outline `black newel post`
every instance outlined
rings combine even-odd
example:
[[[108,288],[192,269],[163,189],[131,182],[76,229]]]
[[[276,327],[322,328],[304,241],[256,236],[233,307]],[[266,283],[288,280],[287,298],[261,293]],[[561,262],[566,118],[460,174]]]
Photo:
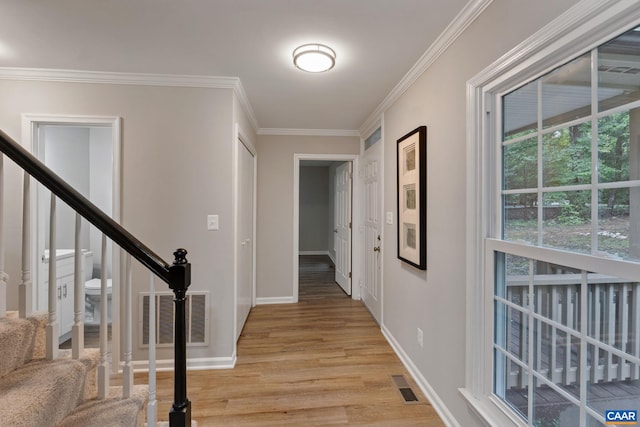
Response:
[[[174,253],[175,259],[172,265],[169,269],[170,273],[170,287],[174,293],[175,310],[176,314],[175,322],[174,379],[174,401],[169,414],[169,421],[170,427],[191,427],[191,404],[187,397],[186,345],[186,293],[190,284],[191,276],[191,267],[186,258],[187,251],[184,249],[177,249]]]

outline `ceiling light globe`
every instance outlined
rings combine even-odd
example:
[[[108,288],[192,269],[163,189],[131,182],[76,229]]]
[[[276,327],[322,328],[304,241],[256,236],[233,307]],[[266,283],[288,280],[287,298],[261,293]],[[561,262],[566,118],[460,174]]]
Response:
[[[293,53],[293,62],[296,67],[304,71],[315,73],[324,72],[332,69],[335,65],[336,54],[332,49],[324,45],[318,44],[306,44],[295,49]]]

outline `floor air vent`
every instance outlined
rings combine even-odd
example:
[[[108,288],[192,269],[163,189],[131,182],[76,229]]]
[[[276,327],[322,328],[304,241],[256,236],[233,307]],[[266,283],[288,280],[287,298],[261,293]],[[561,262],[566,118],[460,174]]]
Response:
[[[188,292],[186,301],[187,341],[188,346],[208,345],[208,300],[206,292],[196,293]],[[155,296],[156,318],[156,342],[158,347],[167,346],[172,346],[174,339],[174,329],[175,305],[173,301],[174,296],[173,293],[162,293],[158,292]],[[149,342],[149,294],[142,294],[141,303],[141,309],[142,319],[140,319],[141,331],[141,345],[148,348]]]
[[[420,402],[417,397],[406,380],[403,375],[391,375],[392,378],[402,397],[405,404],[415,404]]]

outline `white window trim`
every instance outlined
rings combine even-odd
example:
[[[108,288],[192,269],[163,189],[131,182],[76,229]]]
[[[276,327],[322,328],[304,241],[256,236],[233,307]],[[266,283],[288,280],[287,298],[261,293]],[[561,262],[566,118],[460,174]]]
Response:
[[[459,390],[471,409],[486,423],[493,426],[512,425],[527,426],[520,418],[493,394],[493,358],[492,354],[493,334],[493,270],[486,266],[485,247],[488,238],[495,237],[493,226],[497,217],[497,205],[496,196],[499,192],[499,183],[496,179],[496,168],[500,163],[493,146],[494,141],[488,139],[497,125],[496,118],[489,115],[497,95],[517,84],[532,80],[568,60],[592,49],[630,28],[640,23],[640,3],[636,0],[583,0],[578,3],[467,82],[467,281],[467,309],[465,387]]]

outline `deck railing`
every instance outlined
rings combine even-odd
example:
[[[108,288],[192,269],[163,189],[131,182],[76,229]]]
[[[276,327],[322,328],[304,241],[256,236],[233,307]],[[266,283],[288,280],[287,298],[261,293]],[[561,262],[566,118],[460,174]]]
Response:
[[[57,259],[56,208],[59,199],[76,212],[74,260],[74,280],[72,285],[58,283],[57,262],[48,262],[48,312],[46,354],[47,358],[54,359],[58,357],[60,321],[61,314],[58,310],[58,300],[73,294],[72,358],[80,358],[84,350],[84,296],[83,263],[80,237],[83,218],[103,233],[102,242],[102,266],[106,265],[107,239],[126,252],[124,281],[120,287],[123,297],[123,313],[113,313],[113,317],[120,316],[123,320],[122,331],[122,371],[123,397],[130,397],[133,389],[132,340],[133,323],[132,311],[131,257],[135,259],[151,272],[150,294],[154,292],[153,276],[157,276],[173,290],[175,303],[174,372],[174,400],[169,416],[170,427],[191,426],[191,405],[187,395],[186,372],[186,293],[190,283],[190,265],[186,258],[187,250],[177,249],[174,253],[175,260],[170,265],[48,168],[0,129],[0,151],[24,170],[22,230],[22,273],[18,291],[19,316],[25,317],[33,312],[32,258],[31,205],[32,179],[51,191],[48,245],[52,260]],[[98,398],[105,398],[108,394],[111,367],[108,349],[108,301],[106,269],[102,267],[100,309],[100,361],[98,367]],[[156,424],[156,410],[154,329],[150,327],[149,340],[149,399],[147,419],[149,427]],[[4,241],[0,237],[0,317],[6,314],[7,279],[4,262]],[[4,236],[2,229],[4,222],[3,156],[0,154],[0,236]],[[149,325],[156,325],[154,318],[149,320]],[[150,315],[156,316],[151,309]]]
[[[534,357],[536,370],[544,375],[555,384],[571,385],[579,381],[580,352],[581,274],[550,274],[546,275],[535,275],[533,279],[533,302],[535,321],[534,331],[530,331],[525,312],[514,308],[508,309],[506,323],[507,350],[522,361]],[[592,383],[632,380],[640,380],[640,365],[629,361],[640,358],[640,283],[626,281],[619,278],[597,274],[587,274],[587,311],[588,315],[587,336],[587,378]],[[529,276],[506,276],[507,300],[523,307],[529,306]],[[507,360],[507,388],[525,388],[529,382],[524,368],[513,362]],[[534,355],[527,355],[529,332],[534,334]]]

